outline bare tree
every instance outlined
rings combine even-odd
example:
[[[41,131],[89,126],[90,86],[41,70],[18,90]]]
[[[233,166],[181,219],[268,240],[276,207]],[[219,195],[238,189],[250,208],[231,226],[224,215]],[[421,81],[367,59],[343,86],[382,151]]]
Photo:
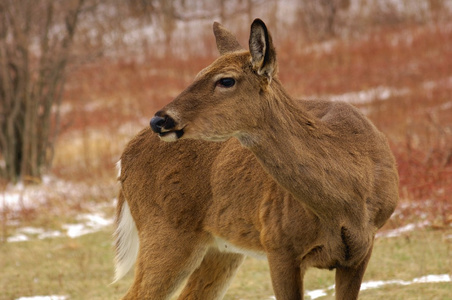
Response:
[[[65,71],[68,61],[72,43],[81,11],[85,0],[56,1],[48,0],[44,1],[22,0],[3,0],[0,5],[0,158],[5,161],[0,166],[0,175],[10,181],[15,182],[21,178],[34,179],[39,179],[43,169],[50,161],[49,152],[52,148],[56,129],[58,125],[58,109],[54,108],[60,103],[65,77]]]

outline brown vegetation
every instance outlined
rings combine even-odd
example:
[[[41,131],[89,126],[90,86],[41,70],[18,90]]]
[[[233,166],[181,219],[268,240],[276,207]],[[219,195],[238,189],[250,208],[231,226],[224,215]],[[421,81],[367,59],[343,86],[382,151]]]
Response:
[[[400,206],[390,226],[395,226],[424,217],[441,227],[451,222],[451,205],[452,93],[452,23],[446,18],[448,10],[434,5],[435,10],[424,14],[421,19],[386,12],[370,21],[362,13],[360,19],[350,20],[351,16],[341,4],[336,16],[334,34],[326,38],[318,38],[312,33],[307,34],[300,23],[287,24],[275,18],[274,2],[280,11],[283,4],[279,1],[247,1],[239,3],[237,13],[223,16],[223,24],[235,32],[253,16],[263,18],[274,33],[274,41],[278,45],[279,77],[290,94],[300,98],[316,98],[341,97],[347,101],[349,93],[385,88],[393,91],[382,98],[376,97],[370,102],[355,104],[366,112],[372,121],[388,136],[399,166],[401,199],[414,205]],[[172,39],[178,51],[164,55],[149,41],[128,48],[116,46],[106,50],[104,57],[91,56],[86,63],[76,68],[71,63],[61,105],[60,134],[56,141],[55,152],[51,173],[68,180],[85,181],[94,186],[103,186],[105,191],[110,190],[103,199],[113,197],[115,188],[113,167],[126,143],[142,128],[147,127],[150,118],[158,108],[167,103],[192,81],[195,75],[217,57],[211,32],[211,22],[221,18],[221,11],[206,6],[211,16],[196,16],[203,20],[196,38],[182,40]],[[89,26],[81,26],[75,41],[75,54],[98,48],[99,36],[88,44]],[[245,46],[248,29],[242,29],[240,42]],[[97,17],[104,26],[100,35],[108,30],[104,19]],[[252,10],[248,10],[245,2],[256,4]],[[193,44],[199,45],[203,51],[193,51]],[[98,17],[102,11],[94,11]],[[121,30],[128,31],[124,25]]]

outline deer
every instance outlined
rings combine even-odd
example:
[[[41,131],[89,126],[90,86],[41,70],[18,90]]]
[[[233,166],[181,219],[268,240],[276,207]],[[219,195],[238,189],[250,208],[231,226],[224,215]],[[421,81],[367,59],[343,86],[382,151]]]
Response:
[[[357,299],[361,283],[372,252],[376,232],[388,221],[398,202],[398,175],[395,161],[385,136],[355,107],[344,102],[321,100],[295,100],[286,92],[277,76],[278,66],[272,38],[264,22],[257,18],[251,25],[248,50],[243,48],[232,33],[215,21],[213,29],[220,56],[198,74],[189,86],[151,118],[150,127],[143,130],[129,142],[120,158],[118,179],[120,186],[116,214],[116,280],[121,279],[135,263],[134,281],[123,299],[171,299],[179,289],[178,299],[222,299],[245,256],[261,257],[268,261],[272,286],[276,300],[304,299],[303,279],[306,269],[313,267],[335,271],[335,299]]]

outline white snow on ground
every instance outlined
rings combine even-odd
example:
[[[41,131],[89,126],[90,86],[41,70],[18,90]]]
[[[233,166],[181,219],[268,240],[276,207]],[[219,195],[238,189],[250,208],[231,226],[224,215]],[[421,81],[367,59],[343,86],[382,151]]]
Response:
[[[16,211],[22,209],[20,208],[32,207],[36,205],[38,201],[38,195],[32,198],[28,197],[28,193],[26,191],[23,184],[19,183],[20,184],[8,186],[4,192],[0,193],[0,211],[7,209]]]
[[[451,282],[451,276],[448,274],[442,274],[440,275],[429,275],[417,278],[412,279],[414,280],[408,281],[400,280],[378,281],[371,281],[362,283],[361,287],[361,291],[370,289],[379,288],[385,285],[408,285],[420,283],[434,283]]]
[[[423,228],[430,225],[430,221],[425,221],[423,222],[417,223],[415,224],[411,223],[406,225],[399,228],[394,229],[381,232],[377,232],[376,237],[377,238],[378,238],[382,237],[387,238],[397,237],[407,232],[413,231],[417,229]]]
[[[319,298],[325,296],[327,296],[327,294],[325,290],[315,290],[311,291],[307,291],[306,294],[308,296],[312,298],[310,299],[314,299]]]
[[[22,234],[17,234],[13,236],[7,238],[7,242],[22,242],[27,241],[29,240],[29,236]]]
[[[113,223],[113,219],[104,218],[104,216],[100,214],[83,214],[78,217],[79,221],[84,221],[83,223],[73,224],[69,224],[63,225],[63,228],[67,230],[67,236],[74,238],[87,234],[96,232],[103,228],[108,226]]]
[[[384,86],[378,86],[378,87],[362,91],[345,93],[340,95],[330,95],[325,97],[333,101],[345,101],[354,104],[366,104],[376,100],[386,100],[390,98],[395,96],[399,96],[408,94],[411,91],[407,88],[398,89]]]
[[[407,285],[423,283],[433,283],[452,282],[450,274],[442,274],[440,275],[429,275],[413,279],[409,281],[399,280],[377,281],[373,281],[363,282],[361,286],[361,291],[371,289],[379,288],[385,285]],[[334,290],[335,286],[336,285],[332,285],[325,289],[321,289],[310,291],[305,292],[311,299],[315,299],[320,298],[327,295],[327,291]]]
[[[59,231],[47,231],[41,228],[29,227],[24,227],[19,229],[18,229],[16,234],[12,236],[7,238],[8,243],[9,242],[20,242],[27,241],[29,240],[31,236],[35,236],[39,239],[51,238],[60,237],[64,235]]]
[[[7,240],[9,242],[19,242],[28,241],[32,237],[39,239],[54,238],[58,237],[67,236],[71,238],[75,238],[84,235],[96,232],[100,230],[105,227],[110,226],[113,222],[113,218],[107,218],[101,213],[81,214],[77,219],[81,222],[74,224],[66,224],[61,227],[67,232],[55,231],[47,231],[41,228],[28,227],[20,228],[15,235],[8,237]]]
[[[25,186],[21,183],[14,185],[8,185],[4,191],[0,191],[0,212],[6,210],[10,212],[15,212],[24,209],[34,208],[46,202],[46,200],[52,197],[64,199],[70,198],[75,199],[81,199],[85,194],[94,195],[100,191],[96,191],[96,187],[92,187],[85,183],[76,183],[63,180],[49,176],[45,176],[42,180],[42,184],[36,185]]]
[[[15,300],[65,300],[69,298],[66,296],[60,296],[52,295],[50,296],[41,296],[23,297],[18,298]]]
[[[68,199],[82,199],[85,194],[92,196],[103,191],[95,191],[96,187],[91,187],[85,184],[64,181],[56,178],[48,177],[44,177],[41,185],[25,186],[21,184],[7,186],[5,190],[0,192],[0,220],[3,216],[2,212],[5,211],[10,215],[19,212],[23,209],[31,209],[46,203],[46,200],[52,197],[64,201]],[[32,238],[42,239],[66,236],[73,238],[98,231],[105,227],[110,226],[113,222],[113,217],[106,218],[100,206],[96,205],[90,205],[88,209],[94,213],[82,214],[77,217],[77,223],[63,225],[63,231],[53,230],[46,230],[42,228],[28,227],[18,228],[15,234],[7,238],[7,242],[21,242],[30,240]],[[116,205],[113,200],[110,205]]]
[[[406,95],[413,92],[413,91],[408,88],[399,88],[384,86],[378,86],[373,88],[365,90],[350,92],[341,94],[314,95],[308,98],[317,99],[328,99],[334,101],[342,101],[354,104],[367,104],[377,100],[387,100],[393,97]],[[434,81],[426,81],[419,85],[421,88],[428,91],[440,87],[438,86],[448,87],[452,87],[452,77],[448,77]],[[452,108],[452,102],[449,101],[445,103],[437,108],[441,110],[446,110]]]

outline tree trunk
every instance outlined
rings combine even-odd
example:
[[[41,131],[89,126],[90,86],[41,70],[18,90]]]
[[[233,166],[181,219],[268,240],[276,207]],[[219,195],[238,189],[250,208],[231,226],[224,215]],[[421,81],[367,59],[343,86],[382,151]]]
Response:
[[[48,152],[55,139],[53,134],[57,129],[52,127],[52,118],[59,119],[52,110],[55,103],[59,103],[62,93],[62,88],[65,81],[65,70],[79,15],[85,0],[79,0],[69,1],[59,6],[50,0],[42,1],[16,0],[18,1],[6,1],[0,5],[0,139],[0,175],[9,181],[16,182],[22,179],[34,181],[39,181],[44,168],[50,164]],[[59,34],[50,33],[59,27],[63,28]],[[40,49],[39,54],[29,49],[36,46]]]

